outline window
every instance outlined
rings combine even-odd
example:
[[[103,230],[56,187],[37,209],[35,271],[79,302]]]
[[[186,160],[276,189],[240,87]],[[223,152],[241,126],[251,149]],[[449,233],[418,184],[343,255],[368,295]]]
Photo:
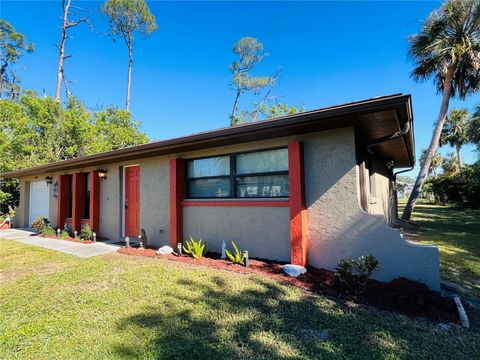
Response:
[[[266,198],[289,197],[288,160],[288,149],[271,150],[192,160],[188,161],[188,176],[187,197],[192,198]]]
[[[85,181],[84,189],[85,187],[84,202],[84,219],[89,219],[90,217],[90,173],[85,173],[84,179]]]
[[[231,197],[231,181],[230,156],[221,156],[223,157],[218,157],[194,160],[188,161],[188,191],[189,197],[194,198],[230,197]]]
[[[247,174],[281,172],[288,172],[288,156],[287,149],[278,149],[276,150],[259,152],[236,155],[236,167],[238,175]]]

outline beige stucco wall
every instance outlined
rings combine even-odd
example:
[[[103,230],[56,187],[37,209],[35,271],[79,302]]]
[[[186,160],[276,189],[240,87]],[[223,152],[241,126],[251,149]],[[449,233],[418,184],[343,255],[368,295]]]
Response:
[[[195,239],[204,239],[207,243],[207,249],[220,254],[223,240],[225,240],[229,249],[232,249],[231,240],[241,249],[249,250],[249,257],[264,258],[289,262],[290,256],[289,207],[235,207],[213,206],[205,207],[193,206],[184,208],[184,239],[189,239],[191,235]]]
[[[359,187],[358,170],[356,165],[353,129],[326,132],[303,137],[305,159],[306,204],[308,211],[308,261],[312,266],[334,270],[340,259],[371,254],[380,260],[380,269],[374,276],[377,280],[388,281],[401,277],[423,282],[433,289],[439,290],[439,255],[438,248],[434,246],[420,245],[405,241],[397,230],[386,225],[383,215],[367,214],[359,208]]]
[[[29,183],[25,179],[21,179],[20,182],[19,206],[18,204],[14,225],[14,227],[22,228],[28,226],[27,221],[28,223],[28,215],[29,193]]]
[[[141,206],[140,213],[140,217],[141,227],[145,229],[148,239],[148,241],[158,246],[166,245],[170,243],[170,207],[169,160],[167,157],[159,157],[144,160],[140,163],[141,167],[140,176],[140,202]]]
[[[107,178],[100,181],[100,227],[99,236],[108,239],[120,239],[121,235],[121,213],[122,215],[121,200],[122,188],[121,177],[122,167],[118,164],[112,164],[107,166],[103,166],[102,169],[107,171]]]
[[[383,215],[387,223],[393,224],[395,217],[396,205],[389,172],[386,168],[383,161],[374,155],[371,155],[369,163],[369,195],[369,203],[368,212],[374,214]]]

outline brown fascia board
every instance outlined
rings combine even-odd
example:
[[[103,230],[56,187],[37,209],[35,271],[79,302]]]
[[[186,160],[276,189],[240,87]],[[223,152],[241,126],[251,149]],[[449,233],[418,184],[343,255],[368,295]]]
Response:
[[[160,156],[183,152],[248,142],[323,130],[357,125],[355,115],[385,110],[398,110],[402,114],[411,114],[410,95],[395,94],[361,101],[328,107],[263,121],[204,132],[177,138],[153,142],[146,144],[60,161],[35,167],[22,169],[0,174],[4,178],[15,178],[46,173],[54,171],[70,170],[81,167],[104,165],[109,163],[156,156]],[[402,119],[403,124],[410,119]]]

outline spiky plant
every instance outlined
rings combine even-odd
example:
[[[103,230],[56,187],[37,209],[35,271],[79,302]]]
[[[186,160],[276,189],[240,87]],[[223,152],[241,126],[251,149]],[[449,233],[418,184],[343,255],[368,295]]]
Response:
[[[239,264],[244,264],[244,258],[243,254],[238,248],[234,241],[231,241],[232,245],[234,249],[234,253],[232,253],[228,250],[226,249],[225,251],[227,256],[230,260],[232,263]]]
[[[194,258],[200,258],[204,255],[206,246],[206,242],[202,244],[202,239],[196,241],[191,237],[189,238],[191,239],[186,241],[186,246],[187,247],[183,246],[183,249],[185,253],[190,255]]]

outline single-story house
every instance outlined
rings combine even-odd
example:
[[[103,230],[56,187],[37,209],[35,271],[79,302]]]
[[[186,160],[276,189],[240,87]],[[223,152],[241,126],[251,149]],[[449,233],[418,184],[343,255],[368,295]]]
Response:
[[[45,216],[55,226],[63,229],[66,223],[79,232],[83,223],[88,223],[100,238],[123,240],[125,236],[136,237],[144,231],[149,244],[160,246],[168,244],[176,249],[176,244],[192,237],[205,240],[209,251],[220,252],[223,241],[233,240],[253,257],[283,261],[333,270],[341,259],[371,254],[378,258],[381,266],[375,277],[383,281],[404,277],[425,283],[432,289],[439,290],[439,253],[437,247],[417,244],[404,240],[398,230],[392,227],[396,219],[397,206],[395,185],[396,169],[414,167],[413,115],[410,95],[395,94],[212,131],[57,162],[0,174],[5,178],[18,178],[20,182],[20,200],[15,221],[15,227],[29,227],[36,217]]]

